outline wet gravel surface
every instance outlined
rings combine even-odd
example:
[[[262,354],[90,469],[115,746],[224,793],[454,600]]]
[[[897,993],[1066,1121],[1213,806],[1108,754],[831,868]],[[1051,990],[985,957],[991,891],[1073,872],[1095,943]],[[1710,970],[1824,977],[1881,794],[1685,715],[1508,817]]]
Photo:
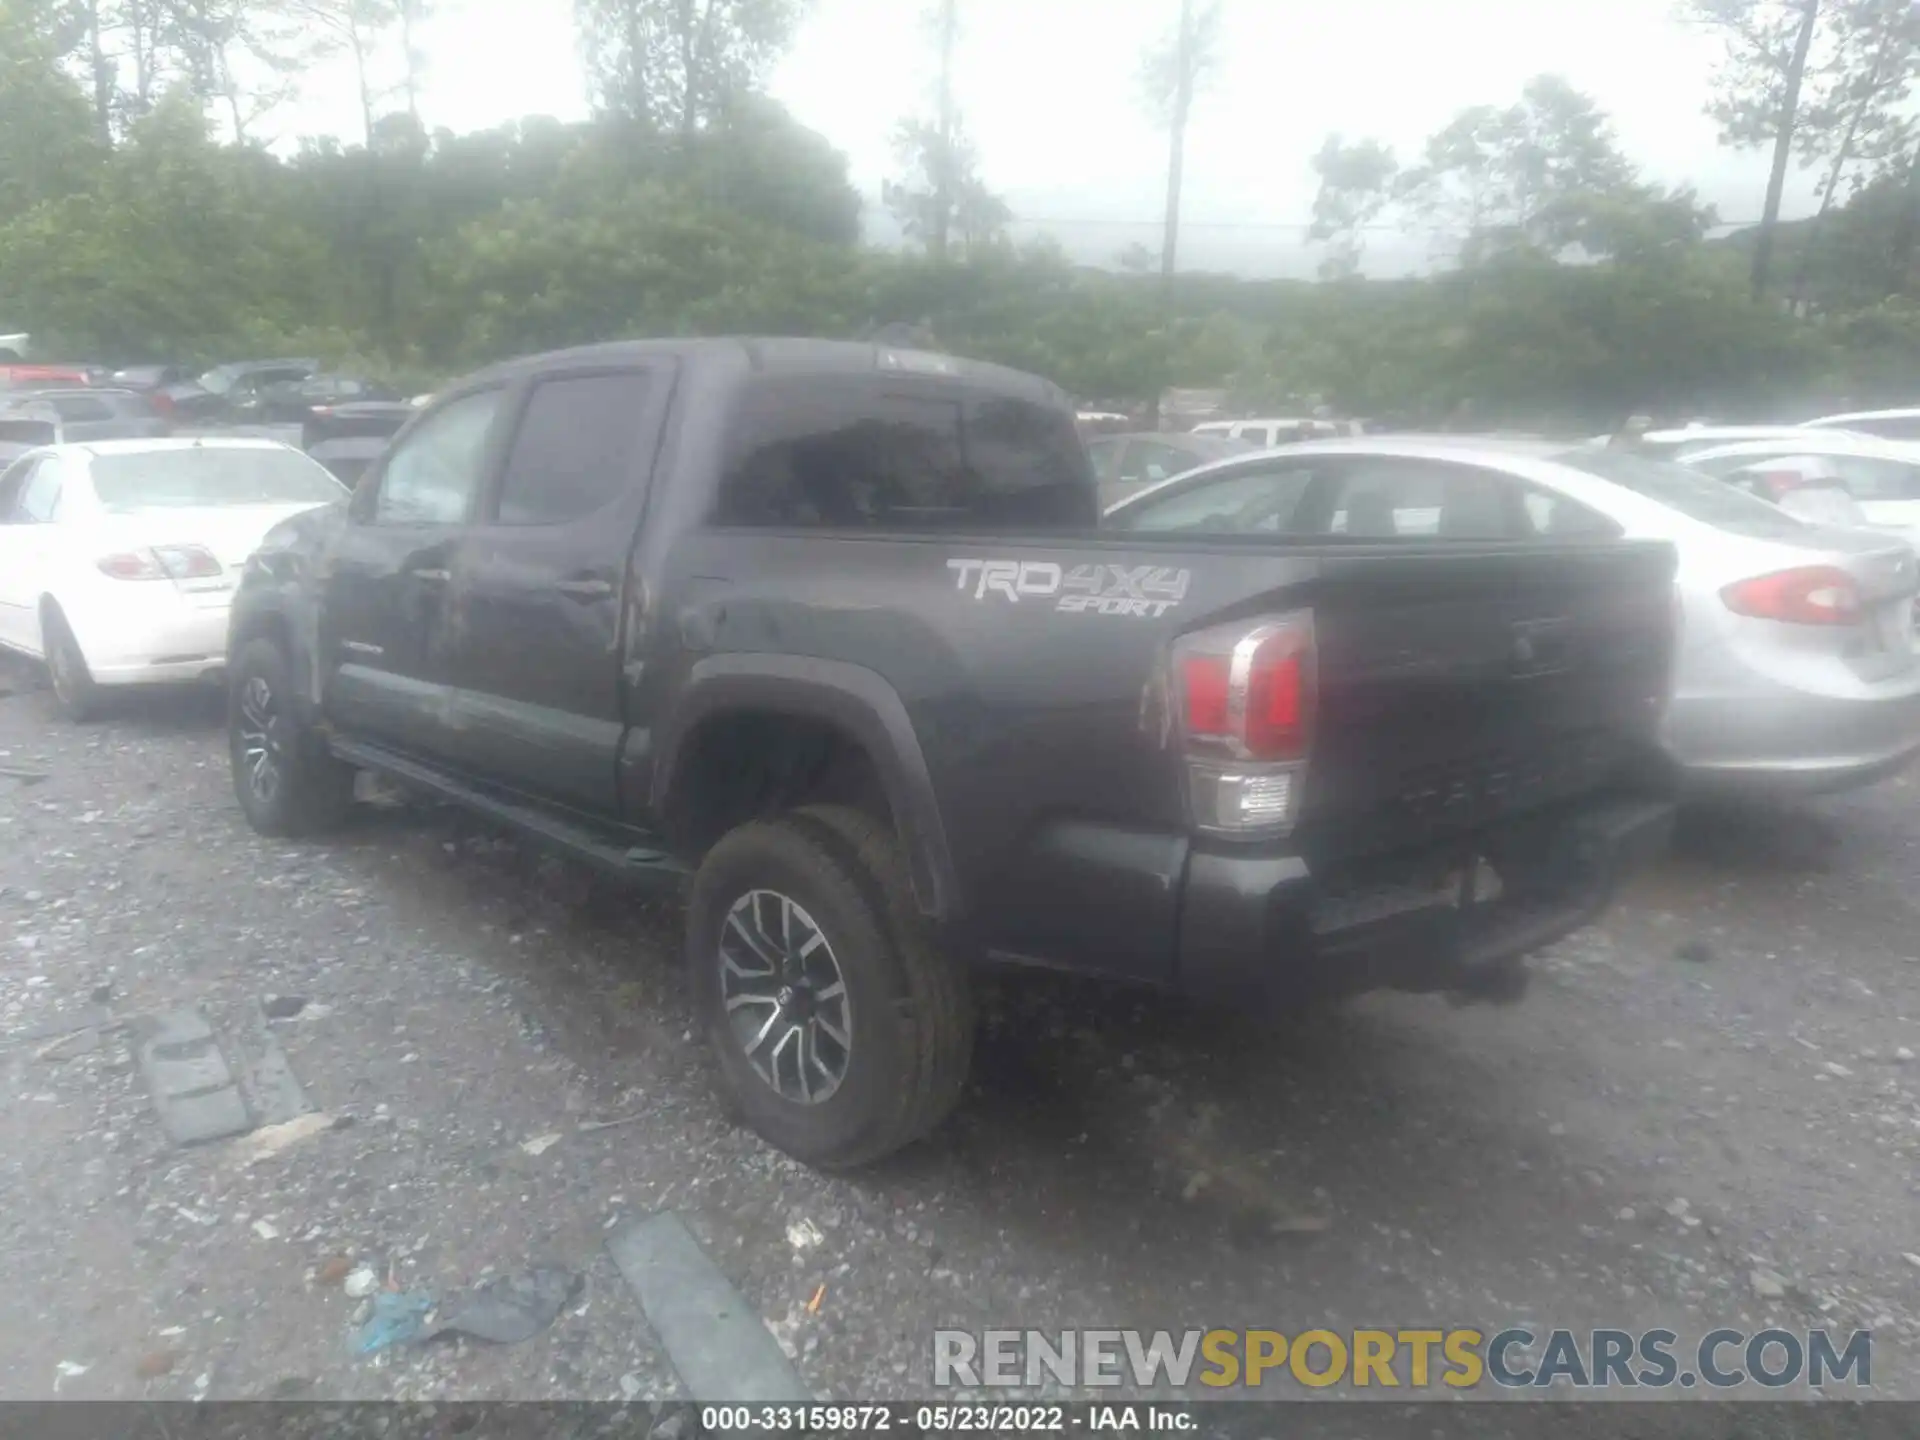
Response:
[[[620,893],[444,810],[372,809],[324,844],[268,843],[246,829],[231,799],[216,707],[203,696],[143,697],[98,726],[68,726],[27,676],[1,673],[0,783],[0,1397],[672,1398],[677,1382],[603,1244],[621,1218],[677,1209],[822,1394],[925,1397],[935,1327],[1481,1327],[1873,1327],[1877,1392],[1920,1398],[1920,885],[1920,790],[1909,780],[1811,806],[1703,818],[1602,924],[1542,956],[1522,1006],[1454,1009],[1439,1000],[1381,996],[1311,1016],[1259,1021],[1047,980],[991,985],[970,1097],[937,1138],[857,1178],[824,1177],[788,1161],[728,1119],[690,1026],[673,906]],[[334,1122],[264,1156],[241,1140],[181,1151],[162,1136],[121,1020],[194,1004],[223,1025],[278,996],[273,1030],[312,1102]],[[568,1266],[586,1282],[550,1329],[519,1345],[447,1340],[359,1357],[350,1348],[364,1278],[444,1296],[537,1264]]]

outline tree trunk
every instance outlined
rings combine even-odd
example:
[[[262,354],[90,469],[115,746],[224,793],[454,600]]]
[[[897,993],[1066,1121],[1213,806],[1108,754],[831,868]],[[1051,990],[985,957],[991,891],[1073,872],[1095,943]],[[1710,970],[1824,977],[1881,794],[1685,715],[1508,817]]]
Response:
[[[349,36],[355,67],[357,85],[363,124],[364,147],[371,153],[373,148],[375,123],[374,102],[368,70],[366,47],[357,21],[349,17]]]
[[[940,69],[936,150],[933,157],[934,223],[929,246],[931,255],[936,264],[945,262],[948,256],[950,227],[955,209],[954,183],[956,136],[955,106],[953,92],[953,61],[957,35],[957,0],[943,0],[940,23]]]
[[[1191,109],[1195,83],[1193,47],[1195,43],[1193,0],[1183,0],[1178,41],[1176,85],[1169,125],[1169,155],[1161,266],[1161,309],[1163,330],[1170,335],[1174,312],[1174,296],[1186,132]],[[1160,422],[1160,394],[1153,395],[1149,409],[1149,428],[1157,430]]]
[[[1920,240],[1920,146],[1916,148],[1909,165],[1904,200],[1892,240],[1889,253],[1890,268],[1888,289],[1893,293],[1906,294],[1917,240]]]
[[[110,148],[114,140],[113,125],[114,73],[106,55],[103,36],[100,0],[89,0],[87,9],[89,54],[92,83],[94,116],[97,137],[101,146]]]
[[[1821,191],[1818,209],[1798,256],[1793,280],[1789,290],[1790,308],[1797,314],[1805,303],[1805,292],[1810,278],[1815,242],[1822,239],[1837,189],[1853,156],[1853,148],[1868,110],[1879,97],[1886,84],[1887,68],[1896,44],[1896,21],[1889,17],[1864,85],[1852,110]]]
[[[1764,298],[1771,269],[1776,233],[1798,116],[1799,100],[1811,46],[1819,15],[1821,0],[1804,0],[1800,27],[1785,79],[1785,89],[1760,230],[1756,243],[1752,271],[1752,296],[1757,301]]]
[[[404,81],[408,112],[417,133],[419,129],[418,78],[413,31],[416,7],[412,0],[401,0],[398,10],[404,65]]]

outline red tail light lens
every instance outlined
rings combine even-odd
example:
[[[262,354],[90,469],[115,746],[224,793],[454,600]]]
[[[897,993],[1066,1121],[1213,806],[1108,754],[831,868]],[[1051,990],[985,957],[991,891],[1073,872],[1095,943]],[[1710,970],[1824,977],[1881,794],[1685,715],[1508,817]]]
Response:
[[[1737,582],[1721,590],[1722,601],[1736,614],[1788,623],[1819,625],[1848,625],[1857,623],[1861,615],[1861,597],[1855,580],[1844,571],[1832,566],[1810,566],[1781,571]]]
[[[109,578],[130,581],[210,579],[223,576],[224,568],[212,552],[198,545],[171,545],[118,553],[102,557],[96,567]]]
[[[1230,733],[1228,708],[1232,657],[1219,655],[1193,655],[1183,661],[1183,673],[1187,732],[1190,736],[1226,738]]]
[[[131,551],[102,557],[97,563],[98,569],[110,578],[126,581],[164,580],[168,577],[151,551]]]
[[[1243,758],[1267,760],[1299,759],[1306,753],[1312,646],[1311,623],[1304,618],[1261,623],[1253,628],[1228,627],[1183,638],[1178,645],[1185,730],[1188,739],[1213,744]]]
[[[1237,835],[1285,832],[1298,814],[1316,702],[1314,633],[1310,613],[1213,628],[1180,638],[1174,646],[1175,704],[1180,736],[1187,751],[1188,792],[1195,825],[1209,832]]]

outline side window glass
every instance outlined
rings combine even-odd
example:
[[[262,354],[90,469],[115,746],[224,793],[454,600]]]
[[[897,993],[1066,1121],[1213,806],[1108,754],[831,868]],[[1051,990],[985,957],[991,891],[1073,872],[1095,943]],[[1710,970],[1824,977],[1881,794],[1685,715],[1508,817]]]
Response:
[[[1893,501],[1920,499],[1920,468],[1874,457],[1848,455],[1831,457],[1831,465],[1856,499],[1866,501]]]
[[[995,396],[968,404],[964,419],[968,527],[986,530],[1058,530],[1091,527],[1097,523],[1098,507],[1092,475],[1069,415],[1023,400]]]
[[[1097,491],[1089,459],[1068,415],[1024,401],[993,397],[968,403],[936,393],[887,389],[884,383],[837,379],[770,381],[750,392],[731,428],[734,447],[723,477],[714,517],[719,524],[775,527],[978,531],[1092,528],[1097,520]]]
[[[1287,529],[1314,475],[1302,465],[1245,471],[1182,489],[1178,493],[1133,507],[1112,519],[1115,527],[1138,532],[1238,535],[1276,534]]]
[[[489,389],[459,398],[425,421],[390,457],[375,496],[374,523],[397,524],[453,525],[465,522],[480,481],[489,432],[501,400],[501,391]]]
[[[1607,517],[1564,496],[1548,491],[1529,488],[1523,491],[1523,503],[1533,532],[1539,537],[1614,536],[1620,534],[1620,527]]]
[[[26,485],[40,462],[31,458],[18,461],[0,476],[0,524],[18,524],[24,522],[25,517],[21,510],[21,501]]]
[[[536,386],[524,411],[508,459],[496,515],[500,524],[518,526],[562,523],[596,512],[632,484],[650,377],[641,371],[548,380]]]
[[[27,523],[48,523],[52,521],[57,510],[61,487],[60,468],[50,460],[42,460],[35,468],[23,487],[18,504],[22,520]]]
[[[1094,467],[1096,478],[1102,482],[1111,482],[1121,477],[1121,455],[1124,442],[1108,440],[1095,442],[1088,446],[1089,457]]]
[[[1141,478],[1150,483],[1157,483],[1173,477],[1195,467],[1195,460],[1186,453],[1167,446],[1151,443],[1142,443],[1139,447],[1141,458]]]
[[[1513,483],[1468,466],[1384,458],[1360,463],[1344,476],[1336,493],[1328,531],[1360,538],[1436,537],[1466,540],[1517,539],[1508,508]]]

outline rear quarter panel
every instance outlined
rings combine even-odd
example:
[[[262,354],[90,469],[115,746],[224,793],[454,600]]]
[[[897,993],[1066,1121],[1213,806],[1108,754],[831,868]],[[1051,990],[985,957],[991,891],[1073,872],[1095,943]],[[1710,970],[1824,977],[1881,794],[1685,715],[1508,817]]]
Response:
[[[1519,738],[1535,748],[1609,724],[1651,735],[1664,674],[1672,558],[1666,548],[1619,545],[1509,551],[1501,561],[1453,550],[1415,557],[1406,546],[1342,553],[1075,538],[1047,541],[895,538],[710,530],[685,535],[664,558],[657,639],[643,712],[657,713],[704,655],[761,653],[841,662],[876,671],[901,698],[925,756],[967,913],[986,947],[1144,979],[1166,979],[1189,840],[1183,773],[1168,731],[1165,674],[1174,637],[1216,623],[1310,607],[1320,630],[1324,731],[1317,744],[1307,820],[1295,843],[1329,852],[1383,843],[1363,826],[1416,768]],[[1489,615],[1525,619],[1535,613],[1575,615],[1590,666],[1528,690],[1522,703],[1496,683],[1509,677],[1511,635]]]

